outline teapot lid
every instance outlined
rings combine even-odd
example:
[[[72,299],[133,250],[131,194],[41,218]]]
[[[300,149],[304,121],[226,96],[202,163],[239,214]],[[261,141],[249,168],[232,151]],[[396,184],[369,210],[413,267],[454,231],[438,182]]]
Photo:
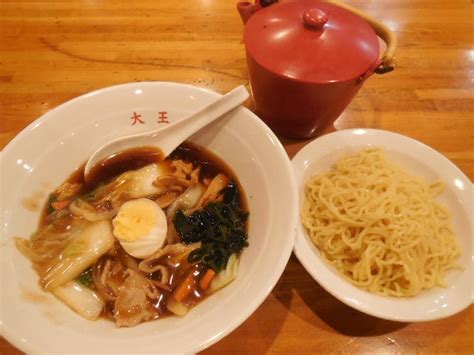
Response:
[[[305,82],[322,83],[336,82],[352,80],[364,74],[378,60],[379,52],[379,44],[377,35],[369,24],[363,19],[349,11],[329,3],[311,0],[301,0],[278,3],[264,8],[256,12],[245,24],[244,41],[249,56],[266,69],[278,75]]]

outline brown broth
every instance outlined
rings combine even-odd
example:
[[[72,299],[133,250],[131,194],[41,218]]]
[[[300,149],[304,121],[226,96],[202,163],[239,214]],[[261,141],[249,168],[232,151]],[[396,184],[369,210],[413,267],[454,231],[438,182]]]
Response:
[[[243,210],[248,212],[248,207],[247,200],[241,185],[236,175],[230,167],[218,156],[205,148],[190,142],[184,142],[169,155],[173,159],[181,159],[184,161],[188,162],[201,166],[201,178],[211,178],[222,172],[233,180],[236,184],[239,190],[240,196],[240,203]]]
[[[128,170],[136,170],[150,164],[160,162],[165,159],[162,152],[160,149],[153,147],[140,147],[127,150],[123,152],[117,153],[103,160],[92,168],[87,177],[87,184],[90,188],[95,186],[99,183],[103,182]]]
[[[157,264],[163,265],[167,265],[168,269],[170,272],[168,285],[171,290],[171,292],[161,289],[161,296],[155,301],[150,301],[149,310],[156,312],[152,319],[165,318],[163,317],[174,316],[174,314],[167,309],[166,306],[168,299],[172,297],[173,292],[177,285],[181,284],[188,275],[192,272],[195,276],[195,281],[192,286],[191,291],[187,297],[183,301],[183,303],[190,307],[195,306],[206,298],[206,292],[199,287],[199,282],[206,270],[202,264],[189,264],[186,259],[183,259],[181,265],[178,267],[171,267],[167,261],[169,259],[173,259],[176,257],[174,256],[166,254],[159,258]],[[114,321],[113,311],[114,309],[114,301],[105,301],[106,306],[101,316],[104,318]],[[158,281],[160,280],[160,276],[158,272],[146,274],[147,279]],[[119,244],[117,247],[117,253],[125,252]],[[129,256],[138,262],[141,260]],[[106,255],[102,258],[109,258],[111,257]],[[119,279],[123,276],[118,276]],[[117,261],[119,259],[113,258]],[[118,280],[119,282],[124,280]]]
[[[106,182],[112,178],[128,170],[136,170],[153,163],[160,163],[163,159],[163,154],[158,148],[150,147],[135,148],[122,152],[116,154],[103,160],[93,167],[88,176],[86,182],[84,175],[85,163],[75,170],[65,181],[71,183],[81,183],[84,187],[80,195],[84,195],[91,191],[100,184]],[[44,226],[47,222],[48,203],[46,203],[42,210],[40,220],[39,227]]]
[[[152,147],[140,147],[122,152],[106,159],[93,168],[85,182],[84,175],[84,165],[75,170],[65,182],[82,184],[83,188],[79,196],[86,194],[102,183],[106,183],[116,176],[126,171],[137,170],[149,164],[163,162],[163,155],[160,150]],[[206,298],[206,291],[200,288],[199,283],[206,270],[202,264],[189,264],[186,259],[182,260],[180,266],[173,268],[171,260],[175,261],[175,256],[165,255],[159,259],[161,265],[166,265],[170,273],[170,280],[168,284],[172,292],[161,290],[162,294],[158,300],[150,303],[156,312],[155,319],[173,315],[166,307],[167,300],[171,297],[176,286],[182,283],[187,276],[192,272],[195,276],[191,291],[183,302],[192,307]],[[230,167],[218,156],[202,147],[189,142],[184,142],[170,155],[170,159],[180,159],[201,167],[200,181],[206,178],[212,178],[218,174],[223,173],[236,183],[240,193],[241,205],[243,210],[248,211],[246,197],[237,177]],[[72,215],[68,214],[53,221],[55,230],[59,232],[66,231],[74,222]],[[105,318],[113,320],[113,311],[114,305],[113,301],[105,301],[106,306],[102,315]],[[117,242],[113,258],[127,268],[123,257],[119,257],[120,253],[127,254]],[[48,202],[43,210],[40,227],[51,223],[51,215],[48,215]],[[149,279],[158,281],[160,276],[154,273],[146,275]],[[142,260],[128,256],[138,264]],[[111,258],[110,254],[105,254],[98,262],[103,258]],[[40,270],[36,270],[41,274]]]
[[[154,163],[160,163],[163,159],[163,154],[160,149],[153,147],[139,147],[118,153],[110,157],[105,159],[92,168],[88,176],[86,182],[84,178],[84,173],[85,163],[83,164],[72,173],[65,182],[76,183],[80,183],[85,185],[81,195],[90,192],[97,186],[126,171],[139,169],[147,165]],[[237,184],[240,194],[240,202],[243,210],[248,211],[248,206],[246,197],[239,181],[236,175],[233,171],[220,157],[208,150],[196,144],[189,142],[184,142],[170,154],[170,159],[179,159],[201,166],[201,178],[211,178],[222,172],[233,180]],[[47,214],[48,202],[42,210],[39,227],[45,225],[45,221]]]

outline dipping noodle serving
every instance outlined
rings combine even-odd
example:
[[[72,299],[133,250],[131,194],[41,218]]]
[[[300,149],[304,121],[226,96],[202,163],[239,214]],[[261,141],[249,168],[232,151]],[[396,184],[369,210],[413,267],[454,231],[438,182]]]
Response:
[[[449,211],[435,199],[443,190],[444,184],[439,181],[431,183],[407,173],[396,165],[389,161],[381,149],[367,149],[356,154],[344,157],[337,161],[329,172],[312,177],[305,186],[305,202],[301,214],[303,224],[310,238],[325,260],[353,284],[368,291],[384,295],[400,297],[417,295],[423,290],[438,286],[445,286],[444,277],[447,270],[457,267],[456,260],[460,254],[459,242],[454,234]]]
[[[32,263],[40,278],[40,285],[88,320],[104,317],[113,321],[120,327],[128,327],[172,314],[183,316],[194,306],[235,279],[238,271],[239,256],[247,244],[247,215],[245,197],[237,178],[226,164],[203,148],[189,143],[183,143],[166,160],[162,159],[159,152],[151,148],[142,148],[125,152],[105,161],[92,171],[87,183],[83,179],[83,168],[79,170],[51,194],[37,230],[29,239],[16,238],[16,246]]]

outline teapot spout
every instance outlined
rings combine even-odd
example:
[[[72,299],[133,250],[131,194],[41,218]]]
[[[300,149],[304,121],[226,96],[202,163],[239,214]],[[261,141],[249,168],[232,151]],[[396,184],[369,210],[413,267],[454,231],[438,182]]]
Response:
[[[250,17],[258,10],[261,9],[260,1],[256,0],[255,4],[254,2],[253,4],[247,1],[242,1],[237,3],[237,8],[244,24],[245,24]]]

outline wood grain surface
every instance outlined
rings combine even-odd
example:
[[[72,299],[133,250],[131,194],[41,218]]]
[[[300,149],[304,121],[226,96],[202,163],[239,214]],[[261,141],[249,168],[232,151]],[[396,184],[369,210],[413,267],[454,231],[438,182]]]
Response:
[[[242,41],[242,25],[233,0],[191,0],[83,1],[63,0],[37,1],[1,0],[0,8],[0,149],[32,121],[59,104],[89,91],[125,82],[157,80],[182,82],[224,92],[239,84],[248,84],[244,47]],[[469,0],[352,0],[347,2],[381,20],[396,32],[399,42],[396,70],[390,74],[374,76],[367,81],[357,96],[335,124],[336,129],[360,127],[378,128],[398,132],[419,140],[439,151],[457,165],[470,179],[474,179],[474,136],[473,99],[474,64],[472,6]],[[423,323],[396,323],[367,316],[344,305],[321,288],[292,256],[280,280],[270,295],[252,316],[226,338],[203,352],[207,354],[236,353],[402,353],[474,353],[474,307],[446,319]],[[308,142],[282,139],[290,158]],[[5,340],[0,338],[0,354],[17,354],[21,353]]]

